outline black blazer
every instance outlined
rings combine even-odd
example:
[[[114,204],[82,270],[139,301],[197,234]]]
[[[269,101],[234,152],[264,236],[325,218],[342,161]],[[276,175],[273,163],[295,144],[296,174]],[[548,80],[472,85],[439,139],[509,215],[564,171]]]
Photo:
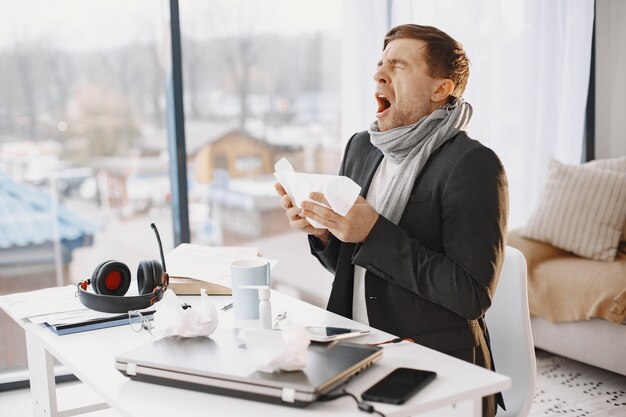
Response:
[[[503,166],[493,151],[461,132],[441,146],[429,159],[417,179],[405,210],[397,226],[381,215],[366,240],[359,244],[342,243],[332,235],[327,248],[322,248],[318,240],[309,235],[312,254],[335,276],[327,310],[352,318],[354,264],[365,268],[365,292],[368,317],[371,326],[401,337],[410,337],[420,344],[488,368],[493,369],[486,326],[483,317],[491,302],[503,260],[508,209],[508,186]],[[349,176],[362,187],[361,195],[365,197],[374,174],[383,157],[382,152],[372,145],[367,131],[353,135],[348,142],[339,175]]]

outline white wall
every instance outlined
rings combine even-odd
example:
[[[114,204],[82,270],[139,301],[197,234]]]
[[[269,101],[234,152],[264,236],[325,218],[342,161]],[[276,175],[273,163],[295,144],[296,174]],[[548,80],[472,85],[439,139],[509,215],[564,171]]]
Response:
[[[596,5],[596,82],[595,159],[622,156],[626,155],[626,106],[624,102],[626,94],[626,0],[597,0]]]

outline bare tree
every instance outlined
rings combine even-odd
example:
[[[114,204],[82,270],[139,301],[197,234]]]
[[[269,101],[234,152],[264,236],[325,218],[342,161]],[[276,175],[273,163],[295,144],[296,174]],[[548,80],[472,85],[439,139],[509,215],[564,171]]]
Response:
[[[140,136],[134,109],[127,95],[96,84],[89,84],[77,89],[73,99],[76,103],[77,108],[71,124],[74,143],[69,144],[67,151],[72,153],[71,158],[76,162],[85,163],[95,157],[119,155],[133,148]]]
[[[75,81],[76,74],[74,68],[71,55],[54,47],[48,47],[46,53],[46,64],[48,71],[52,88],[48,89],[51,96],[49,100],[51,106],[60,119],[65,121],[67,118],[67,106],[71,93],[71,89]]]
[[[210,74],[201,74],[201,70],[203,61],[202,57],[201,46],[197,40],[189,37],[183,38],[183,64],[185,72],[185,81],[184,85],[185,91],[189,98],[190,110],[190,114],[193,119],[197,119],[201,118],[201,114],[199,102],[199,96],[201,88],[203,76],[210,76]]]
[[[151,104],[151,111],[153,123],[158,127],[163,127],[164,123],[164,118],[161,109],[161,100],[164,96],[164,81],[163,74],[160,68],[158,47],[155,43],[148,48],[148,62],[149,67],[154,69],[149,77],[148,92],[149,100]]]
[[[246,121],[249,116],[249,107],[248,98],[251,91],[251,69],[257,58],[257,51],[255,50],[252,36],[248,33],[241,37],[236,38],[236,44],[233,50],[234,54],[229,56],[231,63],[235,69],[235,73],[238,80],[236,84],[239,98],[240,108],[239,120],[238,124],[240,129],[244,131]]]
[[[225,41],[229,47],[220,49],[224,56],[216,58],[224,60],[230,70],[230,75],[234,83],[240,106],[240,111],[238,119],[238,125],[241,130],[245,129],[246,120],[250,117],[249,96],[252,91],[252,70],[263,50],[263,46],[258,40],[258,35],[257,31],[259,24],[263,17],[264,10],[257,1],[241,0],[234,1],[230,0],[225,2],[213,2],[209,14],[208,19],[213,28],[215,33],[231,34],[229,38]]]
[[[23,98],[24,102],[24,106],[28,119],[28,125],[29,137],[32,141],[38,139],[38,127],[36,91],[34,76],[33,71],[35,54],[31,46],[16,42],[14,45],[14,60],[18,76],[18,80]]]
[[[109,74],[114,84],[118,89],[130,95],[131,92],[134,88],[134,84],[140,76],[138,69],[133,63],[137,49],[129,45],[121,48],[113,53],[110,51],[100,51],[100,57],[101,65]]]

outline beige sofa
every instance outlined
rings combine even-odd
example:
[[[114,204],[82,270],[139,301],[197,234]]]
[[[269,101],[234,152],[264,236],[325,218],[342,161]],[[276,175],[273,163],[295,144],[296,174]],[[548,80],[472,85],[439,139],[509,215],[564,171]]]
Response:
[[[509,232],[507,244],[520,250],[526,257],[528,269],[528,292],[534,342],[536,347],[570,358],[621,374],[626,376],[626,324],[626,280],[626,253],[620,252],[614,262],[608,262],[589,260],[558,249],[548,244],[522,237],[518,228]]]

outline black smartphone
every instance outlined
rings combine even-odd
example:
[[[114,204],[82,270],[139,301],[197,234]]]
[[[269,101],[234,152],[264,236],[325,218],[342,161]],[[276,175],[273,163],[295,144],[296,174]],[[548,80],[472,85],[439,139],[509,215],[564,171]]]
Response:
[[[387,403],[399,405],[402,404],[436,377],[436,373],[432,371],[407,368],[397,368],[371,387],[361,394],[362,399],[368,401]]]

